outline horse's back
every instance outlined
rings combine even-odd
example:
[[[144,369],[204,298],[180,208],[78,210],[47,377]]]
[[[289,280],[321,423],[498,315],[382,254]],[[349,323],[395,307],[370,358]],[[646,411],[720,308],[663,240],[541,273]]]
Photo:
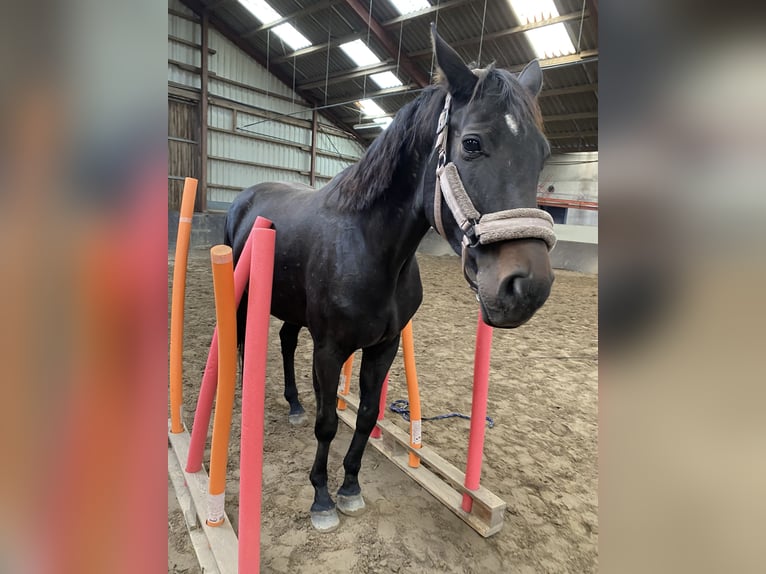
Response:
[[[332,201],[326,201],[333,185],[317,190],[299,184],[268,183],[256,185],[241,192],[233,202],[227,215],[225,242],[233,247],[235,262],[239,258],[256,218],[261,216],[271,220],[277,233],[271,313],[280,320],[310,328],[312,335],[319,336],[328,328],[336,335],[342,331],[353,337],[357,348],[367,346],[396,335],[419,306],[422,299],[422,290],[416,261],[411,257],[403,264],[394,265],[380,248],[381,239],[369,230],[380,227],[380,221],[371,224],[367,214],[339,211]]]
[[[240,192],[233,201],[227,213],[224,231],[224,243],[232,247],[235,261],[239,258],[255,221],[258,216],[265,217],[274,223],[275,228],[285,227],[294,222],[296,215],[303,211],[301,207],[315,196],[316,190],[308,186],[298,183],[279,183],[269,182],[257,184]]]

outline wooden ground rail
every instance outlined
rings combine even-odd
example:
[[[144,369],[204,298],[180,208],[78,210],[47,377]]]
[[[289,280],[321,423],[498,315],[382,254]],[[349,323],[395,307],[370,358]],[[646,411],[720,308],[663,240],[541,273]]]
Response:
[[[380,439],[370,439],[369,443],[470,526],[485,538],[497,533],[502,527],[507,503],[481,485],[475,492],[464,488],[465,474],[426,445],[416,450],[410,447],[410,435],[389,421],[384,419],[376,421],[382,435]],[[348,409],[338,411],[339,418],[353,429],[355,428],[359,399],[352,395],[338,395],[346,402]],[[463,494],[467,494],[473,498],[473,505],[470,514],[461,508]],[[412,450],[423,462],[418,468],[412,468],[409,464],[409,454]]]
[[[184,470],[188,456],[190,436],[185,427],[181,433],[168,432],[168,468],[177,498],[184,515],[184,520],[202,571],[206,574],[238,574],[238,540],[228,516],[224,514],[224,524],[216,527],[207,526],[207,503],[208,475],[204,468],[192,474]]]

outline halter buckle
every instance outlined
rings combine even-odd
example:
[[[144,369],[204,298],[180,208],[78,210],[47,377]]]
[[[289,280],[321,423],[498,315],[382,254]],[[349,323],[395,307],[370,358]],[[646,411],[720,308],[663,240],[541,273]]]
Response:
[[[463,233],[463,241],[466,247],[470,247],[472,248],[478,246],[480,239],[475,230],[475,222],[467,220],[460,225],[461,230]]]

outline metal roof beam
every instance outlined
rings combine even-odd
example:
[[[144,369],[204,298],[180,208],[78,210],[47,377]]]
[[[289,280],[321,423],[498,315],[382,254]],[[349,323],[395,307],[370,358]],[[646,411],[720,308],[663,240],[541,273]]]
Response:
[[[562,67],[577,64],[583,64],[598,60],[598,50],[586,50],[576,54],[554,58],[538,60],[541,68],[547,68]],[[526,64],[521,64],[512,66],[497,66],[505,68],[514,73],[519,72],[524,68]]]
[[[530,30],[544,27],[556,23],[576,20],[583,16],[582,12],[578,11],[562,15],[539,22],[535,22],[510,28],[496,32],[482,35],[484,37],[477,37],[469,38],[452,42],[447,42],[454,48],[477,44],[483,41],[485,42],[525,32]],[[406,55],[412,58],[421,58],[426,56],[430,57],[432,53],[432,47],[427,49],[411,52]],[[584,17],[589,17],[589,12],[585,11]]]
[[[407,85],[399,86],[373,91],[367,92],[365,97],[371,99],[393,95],[401,95],[407,92],[417,90],[418,86],[414,84]],[[333,106],[347,104],[351,104],[358,100],[358,98],[354,99],[349,99],[349,97],[342,97],[329,100],[326,102],[325,106]]]
[[[589,92],[598,92],[598,83],[592,83],[590,84],[585,84],[572,86],[561,88],[555,88],[542,91],[538,97],[540,98],[565,95],[569,94]]]
[[[426,87],[430,82],[430,78],[424,73],[420,67],[416,64],[405,54],[401,54],[398,47],[389,34],[363,5],[357,0],[346,0],[346,4],[368,25],[368,28],[374,35],[391,57],[398,60],[400,69],[404,70],[420,87]]]
[[[586,84],[572,86],[568,87],[543,90],[538,97],[539,98],[558,96],[579,93],[594,92],[598,92],[598,83]],[[413,83],[408,85],[398,86],[371,92],[367,92],[367,97],[373,99],[377,97],[383,97],[391,95],[404,95],[410,92],[418,93],[421,89]],[[325,104],[331,106],[346,103],[351,103],[357,100],[350,100],[347,98],[339,98],[328,100]]]
[[[596,35],[598,32],[598,0],[586,0],[586,4],[590,12],[593,16],[592,20],[593,30]]]
[[[315,44],[311,46],[297,50],[293,52],[270,59],[273,63],[281,63],[289,61],[295,58],[321,51],[349,42],[359,39],[363,37],[361,34],[353,34],[319,44]]]
[[[367,66],[358,67],[328,75],[326,78],[324,76],[310,79],[303,82],[298,83],[296,87],[302,90],[308,90],[323,87],[326,85],[332,85],[350,80],[367,75],[391,70],[396,68],[396,64],[389,60],[389,61],[379,63]]]
[[[215,0],[209,3],[205,4],[204,5],[205,9],[209,11],[212,11],[223,5],[227,4],[233,0]]]
[[[551,115],[547,115],[543,114],[543,118],[544,122],[566,121],[573,120],[589,119],[598,118],[598,112],[578,112],[574,113]]]
[[[594,137],[598,136],[598,130],[589,130],[587,131],[579,131],[563,132],[548,134],[546,133],[545,135],[548,140],[566,139],[579,138]]]

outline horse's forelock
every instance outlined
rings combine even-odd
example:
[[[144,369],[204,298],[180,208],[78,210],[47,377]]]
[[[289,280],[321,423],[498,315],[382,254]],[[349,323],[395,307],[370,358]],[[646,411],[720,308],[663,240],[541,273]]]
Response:
[[[540,132],[544,131],[542,115],[538,102],[525,87],[520,84],[515,76],[506,70],[498,69],[491,64],[485,68],[473,71],[479,78],[474,91],[473,99],[487,95],[497,97],[501,99],[509,112],[522,121],[522,123],[531,122]]]

